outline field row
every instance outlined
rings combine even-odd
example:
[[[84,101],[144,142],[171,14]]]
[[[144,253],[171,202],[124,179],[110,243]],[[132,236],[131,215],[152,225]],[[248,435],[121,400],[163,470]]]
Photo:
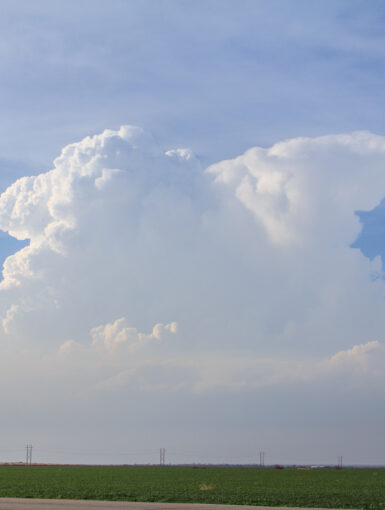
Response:
[[[251,505],[351,508],[385,509],[385,469],[349,469],[335,470],[331,469],[305,470],[288,469],[228,468],[210,467],[204,468],[182,467],[114,467],[36,466],[27,467],[15,466],[1,466],[0,471],[0,497],[58,498],[131,501],[188,502]]]

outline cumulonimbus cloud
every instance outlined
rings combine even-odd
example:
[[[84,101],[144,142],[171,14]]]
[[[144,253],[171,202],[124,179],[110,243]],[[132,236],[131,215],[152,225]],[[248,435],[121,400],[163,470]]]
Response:
[[[81,451],[84,442],[93,451],[97,441],[120,449],[130,435],[133,446],[151,439],[156,447],[179,436],[183,445],[194,436],[219,449],[233,443],[235,433],[246,453],[254,443],[256,426],[265,448],[272,452],[283,435],[296,450],[311,451],[316,430],[319,449],[334,453],[349,433],[352,453],[362,441],[362,430],[369,430],[373,457],[377,459],[383,420],[385,297],[384,271],[379,257],[370,260],[351,246],[363,226],[355,212],[373,209],[385,195],[385,138],[368,133],[287,140],[267,148],[255,147],[233,159],[219,162],[205,170],[190,150],[161,146],[141,129],[130,126],[101,133],[65,147],[50,171],[16,180],[0,197],[0,228],[29,244],[5,260],[0,288],[0,402],[7,432],[5,437],[23,445],[27,434],[48,447],[67,434],[72,449],[75,436]],[[26,428],[14,427],[17,421]]]
[[[230,360],[239,347],[264,359],[282,348],[286,353],[317,352],[323,359],[380,337],[384,327],[383,301],[384,283],[380,277],[374,284],[369,277],[372,269],[382,272],[377,260],[371,262],[350,246],[361,229],[354,211],[374,208],[385,192],[385,138],[368,133],[287,140],[267,149],[255,147],[232,160],[217,162],[205,171],[190,150],[162,148],[140,128],[125,126],[116,131],[109,130],[65,147],[49,172],[17,180],[0,197],[0,227],[16,238],[29,240],[29,245],[5,260],[0,288],[0,310],[3,328],[2,338],[55,350],[64,344],[63,350],[82,344],[88,346],[90,330],[96,347],[131,346],[129,350],[148,343],[147,358],[160,331],[144,334],[156,324],[171,331],[173,322],[178,321],[179,341],[168,354],[172,359],[194,358],[198,352],[214,358],[217,351]]]

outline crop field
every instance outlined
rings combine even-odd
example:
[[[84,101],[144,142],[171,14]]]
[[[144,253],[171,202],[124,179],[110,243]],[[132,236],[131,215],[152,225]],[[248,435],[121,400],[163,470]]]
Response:
[[[195,467],[129,467],[39,466],[0,466],[0,497],[54,498],[162,502],[189,502],[252,505],[384,509],[385,497],[385,469],[344,469],[340,470],[326,469],[300,470],[295,469]]]

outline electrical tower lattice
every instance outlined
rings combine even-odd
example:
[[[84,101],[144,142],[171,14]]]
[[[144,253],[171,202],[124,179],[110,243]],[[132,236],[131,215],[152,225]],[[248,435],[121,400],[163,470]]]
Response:
[[[26,465],[31,465],[32,463],[32,450],[33,446],[31,445],[26,445]]]

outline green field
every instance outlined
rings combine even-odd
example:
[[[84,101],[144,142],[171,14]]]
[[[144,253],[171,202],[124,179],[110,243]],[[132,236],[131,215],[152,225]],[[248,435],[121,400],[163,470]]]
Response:
[[[140,501],[216,503],[224,504],[350,508],[385,508],[385,469],[318,469],[306,471],[291,469],[276,469],[200,467],[124,467],[15,466],[1,466],[0,471],[0,497],[18,497]]]

